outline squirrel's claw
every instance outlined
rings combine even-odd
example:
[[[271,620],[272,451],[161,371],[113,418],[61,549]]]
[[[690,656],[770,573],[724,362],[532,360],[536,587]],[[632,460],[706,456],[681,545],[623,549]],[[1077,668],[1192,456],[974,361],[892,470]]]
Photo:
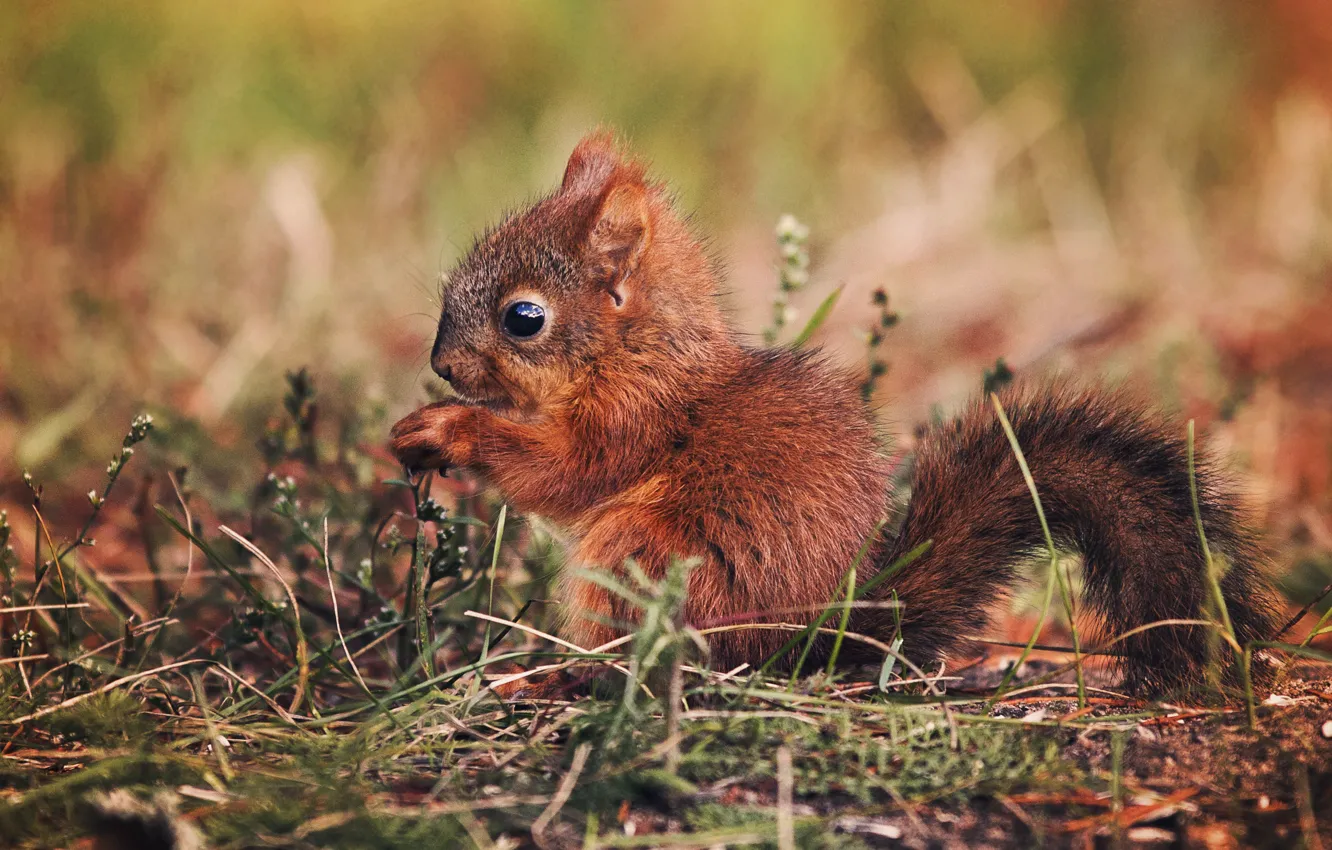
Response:
[[[435,435],[432,430],[418,415],[420,410],[403,419],[392,428],[390,449],[404,467],[418,471],[441,468],[446,464]]]
[[[462,407],[449,401],[419,408],[396,423],[391,430],[390,450],[404,466],[413,470],[442,469],[456,464],[456,459],[450,456],[450,451],[457,439],[456,419]]]

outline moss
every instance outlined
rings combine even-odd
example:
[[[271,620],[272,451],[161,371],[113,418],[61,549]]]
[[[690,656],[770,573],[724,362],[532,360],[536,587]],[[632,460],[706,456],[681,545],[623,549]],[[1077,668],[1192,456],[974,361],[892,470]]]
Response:
[[[42,724],[58,743],[80,743],[93,748],[108,748],[141,743],[154,732],[155,722],[145,714],[145,706],[138,699],[123,691],[112,692],[95,696],[67,709],[49,716]]]
[[[756,833],[774,835],[776,831],[775,812],[769,807],[732,806],[713,803],[709,803],[694,808],[685,816],[685,824],[691,831],[706,832],[747,827],[752,827]],[[805,850],[859,850],[868,846],[856,837],[832,832],[820,819],[804,818],[796,820],[795,829],[796,846]],[[753,845],[767,850],[779,847],[775,839]]]

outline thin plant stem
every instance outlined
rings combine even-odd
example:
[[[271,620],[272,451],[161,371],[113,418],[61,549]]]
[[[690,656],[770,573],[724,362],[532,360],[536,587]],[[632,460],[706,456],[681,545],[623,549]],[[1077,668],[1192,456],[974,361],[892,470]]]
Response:
[[[1058,585],[1069,621],[1074,653],[1074,665],[1077,685],[1079,709],[1086,706],[1086,694],[1080,640],[1074,619],[1072,593],[1059,569],[1060,563],[1058,554],[1034,479],[1014,430],[996,394],[991,392],[990,398],[1004,432],[1009,442],[1031,496],[1050,556],[1051,579],[1047,589],[1041,616],[1042,623],[1038,625],[1019,659],[1008,672],[996,693],[1001,692],[1028,656],[1037,642],[1043,622],[1047,615],[1054,585]]]
[[[296,639],[296,658],[298,667],[297,684],[288,713],[296,714],[308,690],[310,675],[309,651],[300,618],[300,612],[295,594],[290,585],[270,558],[250,541],[227,526],[219,526],[219,530],[239,544],[253,555],[270,570],[284,590],[291,607],[293,627]]]
[[[1225,631],[1234,638],[1234,632],[1226,602],[1223,595],[1202,519],[1197,485],[1195,451],[1195,422],[1190,418],[1187,427],[1188,469],[1191,503],[1197,531],[1203,551],[1207,570],[1207,580],[1208,586],[1213,595],[1218,614]]]
[[[333,573],[328,552],[328,522],[326,517],[323,524],[324,542],[323,559],[329,588],[331,605],[333,609],[335,630],[349,665],[363,691],[373,699],[373,695],[365,681],[348,647],[342,628],[340,616],[340,608],[337,598],[337,592],[333,578]]]
[[[835,669],[844,636],[848,626],[851,609],[854,602],[857,570],[854,562],[845,579],[846,589],[846,597],[847,603],[842,612],[837,633],[829,657],[826,669],[826,674],[831,676]]]
[[[830,604],[808,628],[806,634],[796,636],[769,658],[760,669],[760,673],[765,672],[771,664],[784,655],[803,638],[806,644],[798,660],[792,669],[790,683],[792,687],[812,650],[820,627],[832,616],[835,606]],[[852,577],[881,532],[884,523],[879,522],[865,541],[848,569],[847,578]],[[866,586],[855,592],[852,599],[857,598],[875,584],[879,576],[875,576],[866,582]],[[895,564],[886,571],[890,574],[903,565],[899,558],[899,564]]]
[[[1187,426],[1188,471],[1191,502],[1196,526],[1204,557],[1206,572],[1205,580],[1211,592],[1220,620],[1221,628],[1233,650],[1246,700],[1249,728],[1256,729],[1256,712],[1250,670],[1251,652],[1239,646],[1220,583],[1220,578],[1208,542],[1201,514],[1196,472],[1195,431],[1195,421],[1190,419]]]
[[[192,573],[195,548],[193,541],[187,535],[187,560],[185,572],[175,594],[167,604],[162,614],[163,620],[168,620],[178,604],[189,581]],[[168,472],[167,477],[172,486],[185,519],[185,527],[192,530],[193,522],[191,511],[174,474]],[[140,669],[157,648],[165,633],[165,624],[154,633],[152,639],[135,666],[136,670]],[[154,579],[160,579],[160,573]]]
[[[1037,625],[1019,657],[1007,671],[993,694],[986,703],[985,708],[987,712],[1002,695],[1021,666],[1027,659],[1037,643],[1051,605],[1058,576],[1052,571],[1047,580],[1045,592]]]
[[[488,602],[487,613],[493,615],[493,598],[496,572],[501,551],[507,516],[507,503],[501,506],[497,521],[491,560],[488,575]],[[489,654],[491,639],[491,623],[487,622],[484,635],[481,661],[485,661]]]
[[[426,597],[429,583],[429,569],[426,561],[425,522],[418,518],[413,550],[412,582],[409,589],[413,614],[417,659],[422,666],[428,679],[434,676],[433,654],[430,650],[430,637],[429,633],[430,613]]]

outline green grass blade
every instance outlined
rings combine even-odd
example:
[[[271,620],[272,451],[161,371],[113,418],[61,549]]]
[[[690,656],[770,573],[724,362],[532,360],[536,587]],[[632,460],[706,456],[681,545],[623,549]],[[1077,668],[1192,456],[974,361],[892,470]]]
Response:
[[[835,288],[818,306],[804,327],[792,342],[792,348],[800,348],[806,344],[825,322],[845,288],[845,283]]]
[[[488,577],[488,599],[487,614],[493,616],[493,601],[495,577],[501,552],[507,517],[507,504],[503,504],[501,508],[496,525],[496,529]],[[487,621],[483,642],[481,661],[485,661],[489,654],[491,643],[491,624]]]
[[[1050,575],[1041,614],[1041,619],[1019,658],[1007,672],[995,693],[996,698],[1005,689],[1021,666],[1029,656],[1037,642],[1050,606],[1054,588],[1059,585],[1067,610],[1074,647],[1075,665],[1079,707],[1086,706],[1086,693],[1081,661],[1080,642],[1075,623],[1070,589],[1066,587],[1059,569],[1059,558],[1035,482],[1014,430],[996,394],[991,392],[990,399],[1016,459],[1032,499],[1050,556]]]

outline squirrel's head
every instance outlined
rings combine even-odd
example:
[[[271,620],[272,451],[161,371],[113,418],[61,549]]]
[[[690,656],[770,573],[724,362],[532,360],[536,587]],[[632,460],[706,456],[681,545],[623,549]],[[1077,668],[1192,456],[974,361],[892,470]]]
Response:
[[[715,283],[705,254],[673,211],[662,186],[648,181],[643,165],[621,156],[611,134],[600,132],[584,138],[572,152],[559,189],[485,233],[448,277],[431,363],[434,371],[450,383],[463,400],[515,415],[535,414],[552,400],[572,398],[607,356],[659,361],[697,348],[700,340],[724,327],[713,298]]]

